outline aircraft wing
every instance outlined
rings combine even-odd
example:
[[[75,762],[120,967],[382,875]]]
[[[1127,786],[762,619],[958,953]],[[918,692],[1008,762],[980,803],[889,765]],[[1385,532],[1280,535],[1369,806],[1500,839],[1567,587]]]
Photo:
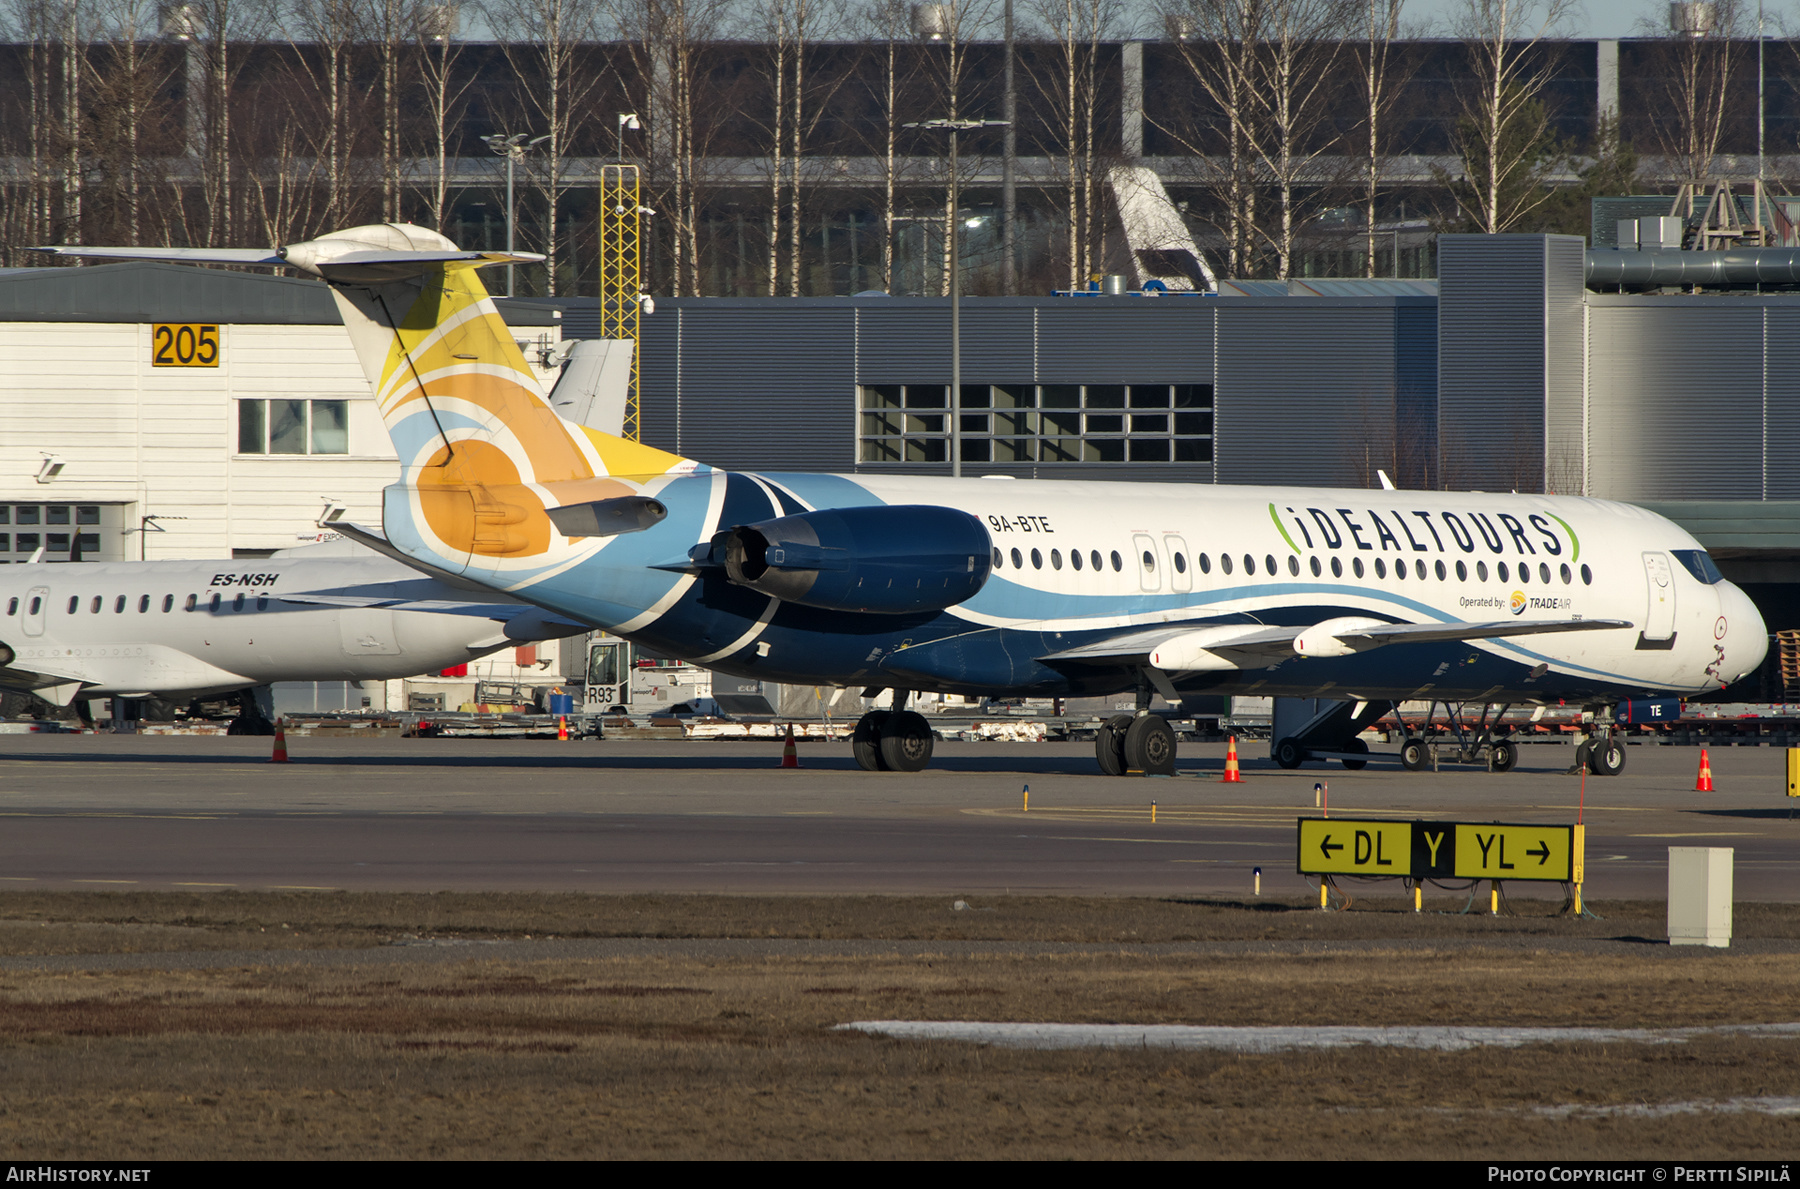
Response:
[[[1329,657],[1350,655],[1397,643],[1421,643],[1490,639],[1550,633],[1627,628],[1634,626],[1626,620],[1594,619],[1428,623],[1392,623],[1361,617],[1345,617],[1307,626],[1271,626],[1251,624],[1171,625],[1129,631],[1037,658],[1045,662],[1110,665],[1135,662],[1170,671],[1188,671],[1264,667],[1295,656]]]
[[[503,624],[503,633],[471,647],[485,649],[508,643],[521,643],[560,638],[592,630],[591,626],[533,605],[519,602],[484,602],[410,597],[403,595],[362,595],[301,592],[276,596],[277,601],[298,605],[349,608],[378,608],[391,610],[466,616],[491,619]]]

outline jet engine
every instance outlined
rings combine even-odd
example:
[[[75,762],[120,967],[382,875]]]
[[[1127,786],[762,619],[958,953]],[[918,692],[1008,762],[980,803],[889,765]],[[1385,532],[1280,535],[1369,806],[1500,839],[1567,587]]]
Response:
[[[989,536],[983,523],[968,513],[939,506],[874,506],[820,510],[733,528],[694,550],[695,560],[724,566],[730,581],[785,601],[831,610],[895,614],[940,610],[967,600],[982,588],[991,570]]]

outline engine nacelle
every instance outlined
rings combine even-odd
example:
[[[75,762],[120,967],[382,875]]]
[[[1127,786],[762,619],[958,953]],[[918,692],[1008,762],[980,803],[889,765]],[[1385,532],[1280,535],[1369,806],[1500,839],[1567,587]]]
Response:
[[[705,553],[725,568],[732,582],[790,602],[832,610],[894,614],[939,610],[964,602],[980,590],[991,572],[990,541],[986,527],[974,516],[956,509],[924,505],[858,507],[815,511],[739,527],[718,535]]]

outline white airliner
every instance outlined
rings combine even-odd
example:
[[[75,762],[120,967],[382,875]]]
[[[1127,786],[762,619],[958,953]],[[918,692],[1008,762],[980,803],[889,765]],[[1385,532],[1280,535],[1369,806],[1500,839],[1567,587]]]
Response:
[[[1596,712],[1596,743],[1582,758],[1601,774],[1622,769],[1625,749],[1609,727],[1621,701],[1699,694],[1753,671],[1768,648],[1760,615],[1689,534],[1665,519],[1626,504],[1557,496],[727,472],[557,418],[475,274],[480,266],[536,257],[467,251],[421,227],[378,224],[272,250],[60,248],[65,254],[294,267],[330,283],[401,460],[401,480],[386,489],[382,530],[337,526],[424,568],[507,593],[685,660],[744,677],[893,691],[893,708],[864,716],[852,747],[863,768],[917,770],[930,762],[932,731],[905,703],[913,690],[992,696],[1136,694],[1138,713],[1115,717],[1098,733],[1097,759],[1105,772],[1172,772],[1176,738],[1150,700],[1216,692],[1335,700],[1303,730],[1275,742],[1276,760],[1290,766],[1321,750],[1357,763],[1356,732],[1400,699],[1489,704],[1572,701]],[[1511,740],[1486,728],[1481,741],[1498,769],[1517,760]],[[1409,737],[1401,759],[1422,767],[1423,744]]]
[[[509,646],[569,635],[585,628],[536,606],[486,591],[455,587],[406,565],[360,549],[350,554],[323,545],[265,559],[36,564],[0,566],[0,688],[28,691],[59,705],[101,697],[191,699],[212,697],[285,681],[361,681],[406,677],[459,665]]]

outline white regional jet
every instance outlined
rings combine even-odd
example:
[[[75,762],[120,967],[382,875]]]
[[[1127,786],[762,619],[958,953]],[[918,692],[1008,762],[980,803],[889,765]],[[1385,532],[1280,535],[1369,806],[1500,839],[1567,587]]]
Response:
[[[29,564],[0,567],[0,688],[32,692],[56,704],[105,697],[183,701],[266,687],[276,681],[360,681],[406,677],[456,666],[500,649],[584,631],[583,625],[491,591],[454,586],[388,558],[359,549],[349,556],[326,545],[265,559]],[[269,708],[248,697],[242,701],[251,731]]]
[[[402,461],[401,480],[385,490],[383,531],[364,535],[409,559],[722,672],[785,682],[892,689],[894,707],[864,716],[852,746],[863,768],[920,770],[932,755],[930,725],[904,705],[913,690],[996,696],[1136,695],[1138,709],[1100,730],[1096,757],[1105,772],[1171,772],[1177,743],[1166,721],[1148,710],[1153,695],[1224,693],[1336,700],[1300,733],[1275,742],[1276,760],[1292,765],[1321,750],[1355,761],[1357,731],[1399,699],[1538,704],[1566,699],[1597,712],[1597,743],[1582,757],[1601,774],[1621,770],[1625,749],[1610,731],[1613,707],[1628,699],[1699,694],[1753,671],[1767,652],[1766,630],[1752,603],[1678,525],[1636,507],[1592,499],[1533,495],[1046,481],[995,482],[908,476],[730,473],[557,418],[475,272],[509,256],[463,250],[426,228],[378,224],[270,251],[66,248],[64,254],[290,266],[329,282]],[[1497,769],[1511,766],[1517,749],[1490,730],[1483,740]],[[1407,767],[1424,763],[1415,737],[1402,746]]]

